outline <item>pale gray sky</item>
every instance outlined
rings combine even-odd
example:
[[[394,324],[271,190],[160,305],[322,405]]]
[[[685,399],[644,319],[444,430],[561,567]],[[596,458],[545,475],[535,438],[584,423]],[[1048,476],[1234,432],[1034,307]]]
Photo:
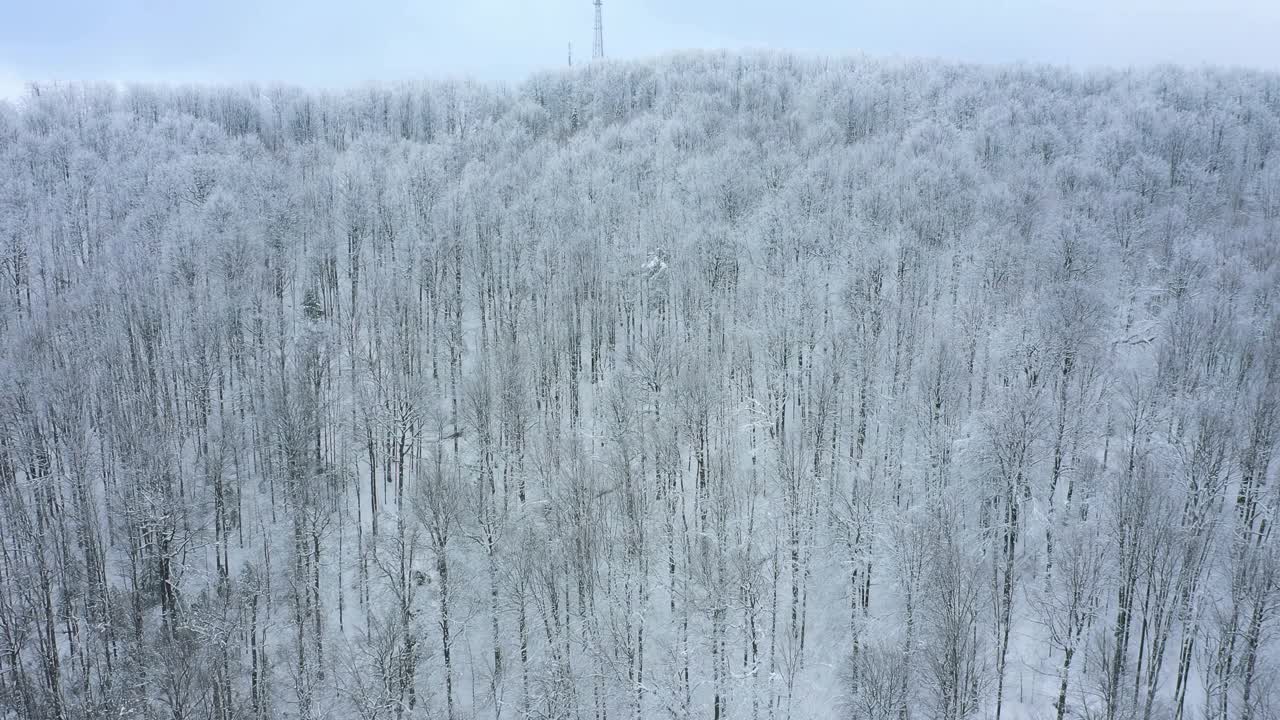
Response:
[[[13,95],[25,80],[120,80],[285,82],[313,86],[342,86],[365,81],[470,75],[486,79],[519,80],[533,70],[565,64],[566,44],[572,41],[576,58],[585,60],[591,50],[592,0],[218,0],[0,0],[0,95]],[[778,49],[831,53],[863,52],[879,56],[926,56],[985,62],[1026,61],[1070,64],[1081,67],[1157,63],[1240,65],[1280,70],[1280,0],[776,0],[604,0],[605,46],[610,57],[637,58],[685,48]]]

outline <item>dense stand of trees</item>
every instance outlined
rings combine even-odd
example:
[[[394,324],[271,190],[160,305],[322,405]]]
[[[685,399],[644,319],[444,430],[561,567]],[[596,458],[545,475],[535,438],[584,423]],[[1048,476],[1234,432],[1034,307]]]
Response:
[[[1099,72],[760,56],[691,55],[536,75],[515,89],[454,83],[322,94],[283,88],[37,86],[0,113],[0,717],[30,719],[726,718],[1264,720],[1280,715],[1276,455],[1280,426],[1280,76],[1240,71]]]

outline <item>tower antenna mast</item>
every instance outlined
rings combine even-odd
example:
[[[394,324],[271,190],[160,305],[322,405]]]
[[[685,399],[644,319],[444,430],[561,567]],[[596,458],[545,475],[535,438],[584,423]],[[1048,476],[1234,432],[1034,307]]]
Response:
[[[593,59],[598,60],[604,58],[603,34],[602,23],[602,0],[594,0],[595,15],[594,34]]]

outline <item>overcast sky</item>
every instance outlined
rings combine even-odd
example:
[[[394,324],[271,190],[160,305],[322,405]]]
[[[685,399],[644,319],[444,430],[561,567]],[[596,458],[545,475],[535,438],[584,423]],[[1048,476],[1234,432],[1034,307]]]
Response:
[[[375,80],[469,75],[516,82],[532,70],[565,64],[568,42],[579,60],[591,54],[592,0],[200,0],[0,0],[0,95],[13,95],[26,80],[262,81],[333,87]],[[1144,65],[1163,61],[1253,66],[1280,70],[1280,0],[749,0],[604,0],[605,50],[609,57],[637,58],[685,48],[768,48],[830,53],[863,52],[879,56],[926,56],[986,62],[1029,61],[1076,65]]]

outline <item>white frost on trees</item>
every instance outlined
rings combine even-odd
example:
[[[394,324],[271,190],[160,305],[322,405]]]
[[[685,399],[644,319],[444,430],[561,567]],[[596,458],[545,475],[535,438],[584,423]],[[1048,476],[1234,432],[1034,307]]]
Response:
[[[314,93],[289,88],[39,85],[0,114],[0,719],[84,718],[737,718],[1263,720],[1280,714],[1277,444],[1280,425],[1280,76],[1226,70],[1072,71],[715,53],[537,74],[514,89],[459,82]]]

